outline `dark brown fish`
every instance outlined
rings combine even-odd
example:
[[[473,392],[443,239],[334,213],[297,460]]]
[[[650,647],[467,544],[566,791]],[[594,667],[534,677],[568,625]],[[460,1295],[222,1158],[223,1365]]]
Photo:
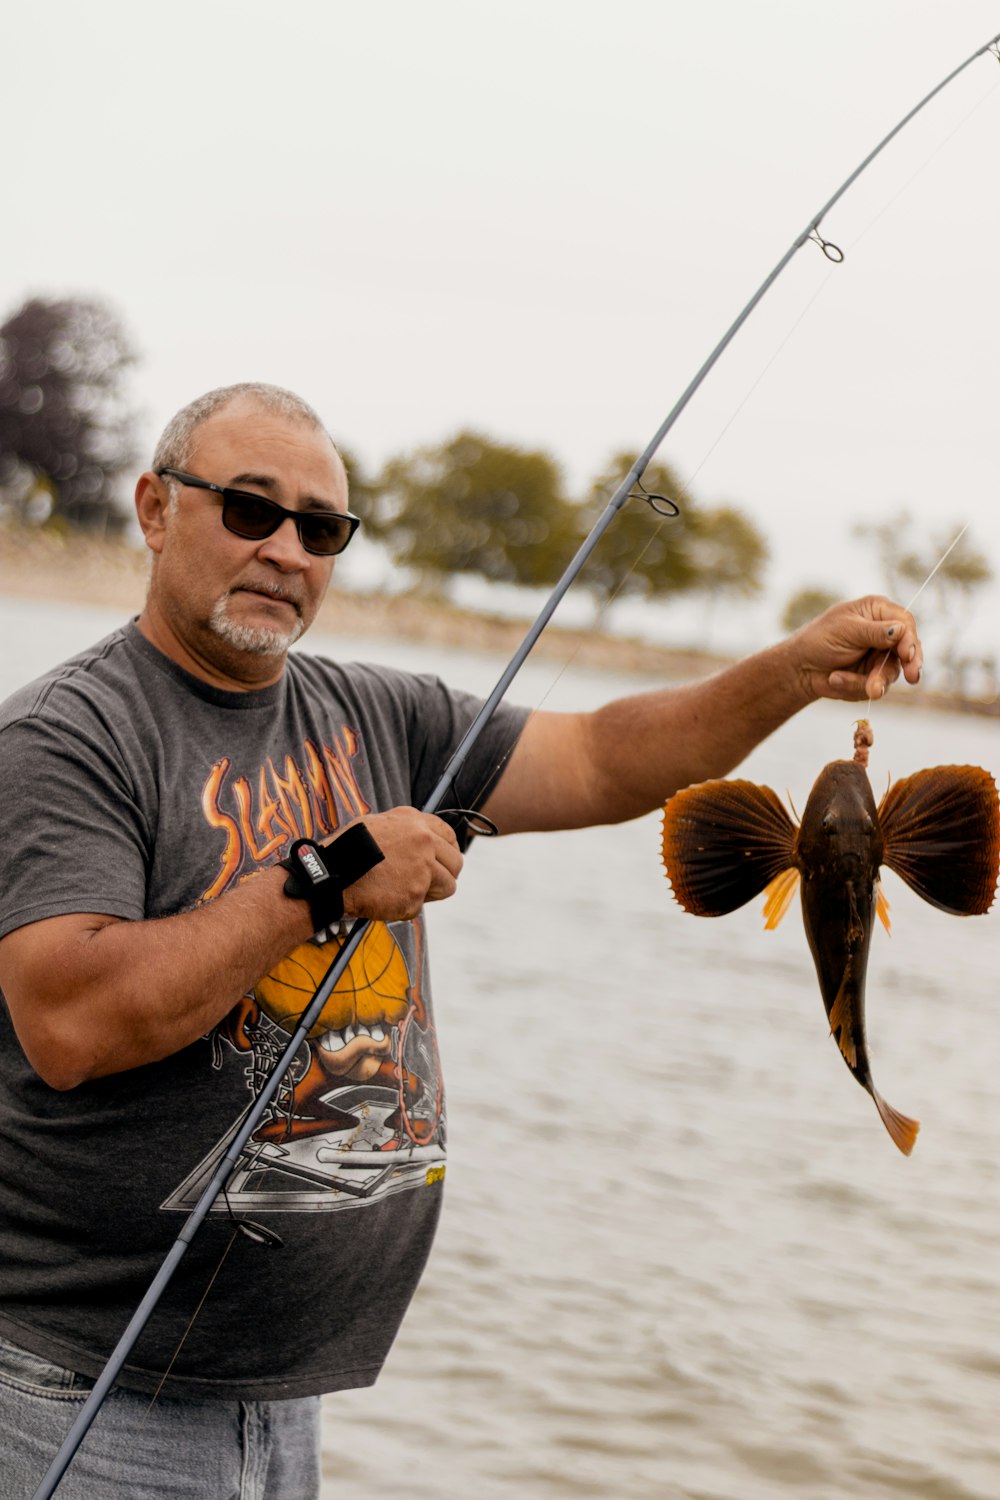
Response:
[[[879,869],[883,863],[900,875],[920,897],[943,911],[957,915],[983,914],[991,907],[1000,867],[1000,811],[994,777],[977,766],[946,766],[923,770],[890,786],[877,809],[866,771],[857,762],[833,761],[818,776],[797,828],[772,789],[741,780],[712,780],[687,788],[666,802],[663,821],[663,861],[677,900],[688,913],[714,917],[733,911],[767,888],[766,926],[777,926],[801,880],[803,920],[831,1030],[850,1072],[871,1095],[893,1141],[905,1155],[912,1150],[920,1124],[887,1105],[873,1083],[865,1033],[865,979],[876,911],[888,928],[888,908],[880,892]]]

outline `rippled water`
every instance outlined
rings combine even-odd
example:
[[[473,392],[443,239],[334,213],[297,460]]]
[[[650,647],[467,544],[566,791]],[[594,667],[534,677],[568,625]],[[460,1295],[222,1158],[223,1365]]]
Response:
[[[448,1080],[451,1152],[444,1223],[426,1276],[378,1386],[326,1398],[324,1500],[607,1497],[611,1500],[914,1500],[995,1500],[1000,1490],[1000,1171],[1000,1094],[995,1079],[1000,920],[959,919],[934,911],[887,874],[894,937],[876,934],[869,976],[869,1033],[880,1090],[924,1126],[912,1158],[900,1157],[830,1040],[797,910],[765,935],[758,905],[714,922],[689,918],[674,905],[659,864],[656,817],[622,828],[520,838],[476,848],[456,899],[433,909],[437,1013]],[[1000,725],[899,707],[876,708],[873,783],[941,762],[978,762],[1000,776]],[[748,761],[744,772],[802,803],[823,762],[850,753],[851,709],[821,704],[779,732]],[[0,632],[18,651],[4,653],[4,690],[105,629],[96,612],[0,602]],[[350,652],[438,670],[462,685],[489,688],[499,664],[470,656],[378,642]],[[638,684],[568,670],[547,705],[594,704]],[[553,667],[529,667],[512,695],[533,704],[551,687]]]

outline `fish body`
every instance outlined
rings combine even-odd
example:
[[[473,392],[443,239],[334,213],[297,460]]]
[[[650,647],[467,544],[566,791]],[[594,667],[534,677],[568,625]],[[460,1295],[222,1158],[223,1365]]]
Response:
[[[705,916],[725,915],[767,889],[767,927],[776,927],[799,885],[804,926],[831,1031],[850,1072],[871,1095],[889,1134],[904,1155],[911,1152],[920,1125],[889,1106],[874,1085],[865,1029],[865,986],[876,914],[888,925],[888,909],[880,892],[880,867],[892,867],[923,898],[944,911],[960,915],[982,914],[991,905],[1000,867],[1000,810],[994,778],[979,767],[951,766],[927,769],[892,785],[877,807],[865,769],[856,761],[833,761],[820,771],[797,828],[772,790],[746,781],[711,781],[690,787],[671,798],[664,808],[663,861],[677,900],[686,911]]]
[[[823,768],[808,798],[796,841],[795,865],[799,873],[803,922],[831,1031],[849,1070],[872,1097],[895,1143],[908,1155],[916,1139],[919,1123],[897,1112],[883,1100],[873,1083],[865,1026],[865,990],[869,956],[878,900],[880,867],[884,856],[884,842],[869,777],[856,762],[836,761]]]

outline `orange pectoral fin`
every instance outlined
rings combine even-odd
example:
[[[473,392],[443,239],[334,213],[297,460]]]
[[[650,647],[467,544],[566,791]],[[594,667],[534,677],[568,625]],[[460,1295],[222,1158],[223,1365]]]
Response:
[[[714,780],[692,786],[676,794],[665,805],[663,817],[662,860],[679,904],[694,915],[717,916],[733,911],[757,895],[794,863],[796,828],[773,790],[745,781]]]
[[[771,881],[766,889],[766,898],[763,910],[765,918],[765,930],[775,930],[786,913],[798,887],[800,877],[798,869],[790,868]]]
[[[887,933],[891,936],[891,909],[880,882],[876,882],[876,909],[877,915]]]
[[[946,912],[958,915],[984,914],[991,907],[1000,869],[1000,806],[993,776],[976,766],[941,766],[920,771],[890,786],[877,812],[884,839],[884,862],[899,875],[926,901]]]

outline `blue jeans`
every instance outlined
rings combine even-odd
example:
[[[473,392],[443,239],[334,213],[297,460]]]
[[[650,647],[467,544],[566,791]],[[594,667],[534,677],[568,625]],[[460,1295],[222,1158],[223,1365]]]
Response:
[[[253,1402],[157,1399],[150,1409],[149,1397],[115,1388],[109,1394],[56,1491],[55,1500],[317,1500],[319,1493],[319,1398]],[[0,1339],[0,1500],[31,1500],[94,1383]]]

